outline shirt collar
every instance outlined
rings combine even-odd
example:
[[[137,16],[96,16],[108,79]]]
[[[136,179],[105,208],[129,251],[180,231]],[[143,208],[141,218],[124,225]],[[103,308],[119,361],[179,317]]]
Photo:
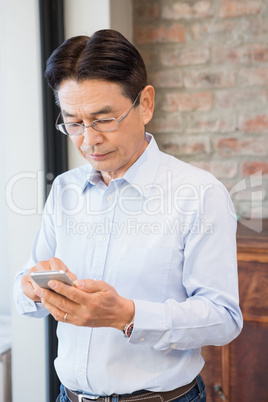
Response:
[[[102,180],[101,172],[100,171],[96,171],[89,163],[89,172],[87,175],[87,176],[86,180],[82,189],[82,192],[84,192],[87,188],[95,185]]]
[[[137,189],[141,195],[143,195],[146,199],[149,195],[151,190],[151,185],[154,181],[159,164],[160,152],[156,142],[154,138],[150,133],[146,133],[146,137],[148,142],[148,146],[143,153],[137,160],[127,171],[124,176],[125,180],[131,185]]]
[[[146,137],[148,142],[148,145],[145,150],[135,163],[130,167],[122,178],[135,188],[142,195],[146,198],[149,196],[151,189],[151,184],[153,183],[159,164],[160,152],[156,142],[154,138],[150,133],[146,133]],[[99,181],[103,181],[102,180],[101,172],[94,169],[90,166],[90,170],[83,188],[83,192],[89,187],[96,185]]]

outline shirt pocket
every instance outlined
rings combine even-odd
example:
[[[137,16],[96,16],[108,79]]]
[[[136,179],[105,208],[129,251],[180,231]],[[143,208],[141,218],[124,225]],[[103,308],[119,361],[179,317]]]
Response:
[[[172,249],[164,248],[152,248],[128,247],[120,256],[118,267],[115,286],[119,294],[127,298],[145,300],[149,300],[155,302],[163,302],[165,299],[167,283],[172,257]]]

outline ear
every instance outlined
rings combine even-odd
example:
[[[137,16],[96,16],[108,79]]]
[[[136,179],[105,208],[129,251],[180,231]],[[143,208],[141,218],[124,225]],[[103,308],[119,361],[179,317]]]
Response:
[[[140,97],[141,113],[142,111],[143,121],[144,125],[148,124],[152,118],[154,110],[154,99],[155,93],[154,89],[151,85],[147,85],[142,91]]]

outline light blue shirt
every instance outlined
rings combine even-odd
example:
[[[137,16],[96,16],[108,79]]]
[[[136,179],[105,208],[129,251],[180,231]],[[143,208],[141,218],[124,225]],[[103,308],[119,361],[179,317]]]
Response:
[[[236,216],[226,188],[211,174],[183,162],[169,155],[160,152],[153,137],[147,133],[149,145],[141,156],[128,170],[122,178],[114,179],[106,186],[98,173],[88,164],[62,174],[55,180],[44,210],[42,223],[34,241],[31,257],[15,280],[15,300],[19,313],[35,317],[44,317],[49,313],[42,305],[34,303],[21,292],[20,277],[39,261],[47,260],[54,256],[62,260],[79,279],[88,278],[105,281],[113,286],[119,294],[135,302],[135,321],[133,333],[129,339],[123,336],[122,331],[112,328],[87,328],[59,322],[57,333],[59,340],[58,356],[55,362],[56,369],[61,382],[71,390],[79,390],[96,395],[126,394],[142,389],[157,391],[167,391],[189,383],[201,370],[204,364],[200,348],[205,345],[222,345],[230,342],[240,333],[242,326],[242,316],[239,308],[236,251]]]

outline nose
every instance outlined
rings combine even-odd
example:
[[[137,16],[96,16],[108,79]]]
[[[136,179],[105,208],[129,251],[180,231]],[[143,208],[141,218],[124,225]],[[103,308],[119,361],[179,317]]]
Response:
[[[94,146],[100,144],[101,144],[104,142],[104,138],[103,133],[99,132],[95,130],[91,127],[88,127],[84,129],[83,136],[84,136],[83,141],[85,143],[89,146]]]

